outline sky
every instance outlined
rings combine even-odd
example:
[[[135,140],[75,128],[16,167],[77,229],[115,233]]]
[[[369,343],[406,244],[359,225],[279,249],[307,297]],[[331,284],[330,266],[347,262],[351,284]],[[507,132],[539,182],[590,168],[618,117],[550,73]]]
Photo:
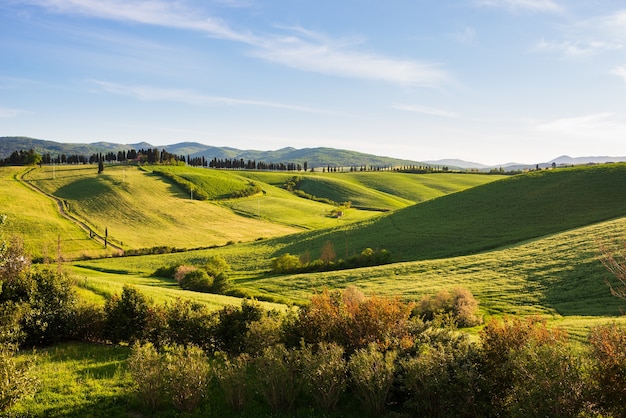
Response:
[[[259,150],[330,147],[418,161],[456,158],[490,165],[545,162],[560,156],[626,156],[626,3],[622,0],[245,0],[0,0],[0,136],[25,136],[62,142],[90,143],[100,141],[128,144],[145,141],[155,146],[191,141],[217,146]]]

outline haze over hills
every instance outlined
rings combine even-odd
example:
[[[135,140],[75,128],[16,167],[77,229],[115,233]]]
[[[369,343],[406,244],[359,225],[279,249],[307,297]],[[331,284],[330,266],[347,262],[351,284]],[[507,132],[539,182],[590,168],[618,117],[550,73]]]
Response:
[[[230,147],[218,147],[195,142],[184,142],[161,146],[155,146],[147,142],[124,144],[108,142],[80,143],[65,143],[20,136],[0,136],[0,159],[6,158],[15,151],[32,149],[41,154],[91,155],[95,153],[103,153],[154,148],[164,149],[173,154],[193,157],[203,157],[209,160],[216,159],[238,159],[271,162],[287,162],[302,163],[307,162],[310,167],[339,166],[410,166],[419,165],[423,166],[448,167],[452,169],[467,169],[485,171],[496,168],[501,168],[508,171],[522,170],[537,167],[544,168],[554,166],[594,164],[626,161],[626,157],[600,156],[579,157],[561,156],[547,162],[521,163],[510,163],[491,165],[457,159],[447,159],[420,161],[406,160],[363,153],[355,151],[324,147],[307,148],[299,149],[288,147],[276,150],[242,150]]]

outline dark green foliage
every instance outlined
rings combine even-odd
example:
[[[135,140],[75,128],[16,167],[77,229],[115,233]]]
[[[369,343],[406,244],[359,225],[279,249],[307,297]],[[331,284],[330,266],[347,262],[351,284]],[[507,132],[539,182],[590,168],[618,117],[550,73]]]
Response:
[[[480,353],[477,347],[469,342],[466,336],[456,336],[450,331],[445,331],[445,336],[440,332],[435,336],[430,333],[429,338],[434,338],[420,346],[419,351],[413,356],[406,357],[401,361],[402,373],[402,389],[406,397],[405,406],[414,416],[443,417],[472,417],[481,415],[481,377],[479,367]]]
[[[79,304],[74,309],[71,327],[72,331],[71,338],[82,341],[91,342],[102,342],[107,321],[107,319],[104,308],[97,305]]]
[[[209,312],[206,306],[189,301],[179,299],[170,305],[166,305],[165,309],[167,321],[168,338],[171,343],[181,345],[196,345],[207,351],[213,348],[214,344],[213,331],[217,325],[217,316],[214,312]]]
[[[228,276],[230,267],[223,257],[219,256],[214,256],[208,258],[204,265],[200,267],[189,265],[181,265],[174,267],[161,267],[154,272],[152,276],[172,278],[178,282],[183,289],[201,292],[212,293],[224,293],[230,289],[230,282]]]
[[[30,307],[22,322],[22,328],[26,335],[25,346],[38,346],[56,343],[64,340],[71,336],[72,332],[71,326],[76,304],[76,297],[72,287],[72,283],[66,273],[50,266],[43,267],[31,270],[29,279],[34,283],[35,292],[31,294],[29,302]]]
[[[238,355],[245,351],[246,335],[251,323],[260,320],[264,314],[264,311],[259,304],[253,301],[243,300],[241,307],[227,306],[218,312],[218,316],[219,320],[214,329],[214,335],[216,348],[227,353],[232,356]]]
[[[347,362],[344,357],[344,349],[339,345],[332,343],[322,343],[314,350],[310,347],[303,347],[301,359],[305,390],[311,397],[314,401],[316,406],[322,411],[329,412],[335,410],[341,397],[346,391],[348,382],[347,367]]]
[[[229,407],[234,411],[239,412],[243,410],[249,397],[251,376],[250,371],[250,365],[252,361],[251,357],[246,354],[242,354],[232,359],[226,358],[221,362],[216,364],[214,368],[214,375],[224,394],[225,399]]]
[[[262,190],[260,186],[252,182],[247,186],[247,187],[241,190],[235,191],[232,192],[230,196],[232,198],[239,198],[252,196],[262,192]]]
[[[511,396],[509,410],[512,417],[578,417],[583,409],[586,391],[581,360],[575,356],[571,347],[564,341],[556,341],[547,345],[536,341],[532,341],[515,352],[512,359],[513,375],[513,385],[510,395]]]
[[[209,292],[213,287],[214,278],[208,275],[208,273],[204,270],[199,269],[195,269],[188,272],[183,276],[179,283],[183,289],[201,292]]]
[[[283,274],[292,273],[339,270],[387,264],[392,263],[392,256],[390,252],[384,249],[380,250],[374,250],[370,248],[364,249],[359,255],[351,257],[345,260],[341,259],[337,260],[335,251],[331,243],[327,242],[323,248],[320,258],[311,261],[307,253],[301,256],[298,256],[286,253],[271,260],[271,267],[273,272]]]
[[[395,362],[397,355],[396,351],[381,352],[376,345],[372,343],[366,348],[361,349],[355,352],[350,358],[348,364],[353,392],[356,398],[359,399],[365,411],[374,416],[381,416],[385,410],[387,405],[387,397],[394,381],[396,369]]]
[[[176,345],[161,353],[151,344],[142,344],[135,343],[128,361],[128,366],[136,385],[138,398],[143,405],[155,411],[168,401],[180,412],[191,412],[196,408],[205,396],[208,383],[210,370],[208,360],[203,351],[196,347],[190,346],[185,347]]]
[[[280,344],[265,348],[261,355],[255,359],[254,363],[256,372],[257,389],[270,407],[273,412],[290,412],[303,386],[303,381],[301,373],[301,351],[293,349],[289,350],[284,345]]]
[[[112,296],[106,303],[105,308],[107,319],[105,330],[105,337],[114,343],[142,341],[145,337],[151,303],[147,298],[134,287],[125,285],[122,292],[121,296],[117,295]]]

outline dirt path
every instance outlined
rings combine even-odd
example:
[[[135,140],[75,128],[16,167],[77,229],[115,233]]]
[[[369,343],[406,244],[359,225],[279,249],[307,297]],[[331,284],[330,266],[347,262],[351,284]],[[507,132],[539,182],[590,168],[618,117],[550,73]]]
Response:
[[[54,201],[56,204],[61,216],[72,222],[89,234],[90,238],[105,246],[105,238],[95,232],[85,223],[75,217],[67,211],[64,203],[61,199],[46,192],[28,180],[23,177],[34,168],[30,169],[22,172],[15,175],[15,179],[22,184]],[[106,248],[110,248],[119,251],[123,253],[123,249],[107,240],[106,243]]]

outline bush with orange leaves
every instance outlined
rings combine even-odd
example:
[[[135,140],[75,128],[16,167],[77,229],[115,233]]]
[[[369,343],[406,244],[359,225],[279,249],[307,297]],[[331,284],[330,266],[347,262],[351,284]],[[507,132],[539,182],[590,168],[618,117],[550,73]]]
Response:
[[[302,308],[294,325],[296,335],[307,343],[312,344],[317,344],[321,342],[334,342],[344,347],[347,353],[351,353],[372,343],[377,344],[380,349],[385,350],[396,348],[407,348],[413,345],[411,318],[412,304],[403,302],[396,298],[374,296],[366,297],[354,287],[349,287],[343,291],[330,291],[326,289],[312,297],[310,304]]]
[[[590,349],[592,362],[591,375],[593,383],[597,392],[597,396],[602,408],[616,416],[626,416],[626,327],[612,324],[595,327],[589,335]]]

